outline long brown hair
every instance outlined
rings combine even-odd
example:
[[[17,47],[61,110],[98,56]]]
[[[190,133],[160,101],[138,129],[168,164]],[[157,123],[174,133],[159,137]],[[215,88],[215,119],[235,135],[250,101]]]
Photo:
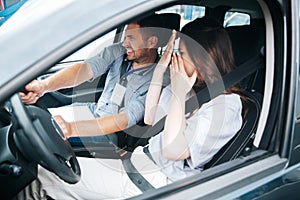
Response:
[[[195,91],[198,91],[207,85],[213,83],[218,80],[223,76],[233,70],[235,66],[233,52],[230,38],[227,32],[220,23],[212,18],[206,17],[202,18],[199,18],[187,24],[182,28],[180,36],[181,41],[184,42],[188,52],[198,72],[197,80],[193,87]],[[238,84],[237,84],[228,88],[229,89],[224,88],[226,94],[236,93],[240,95],[243,105],[245,104],[246,99],[243,93]],[[243,109],[243,116],[245,113],[245,109]]]

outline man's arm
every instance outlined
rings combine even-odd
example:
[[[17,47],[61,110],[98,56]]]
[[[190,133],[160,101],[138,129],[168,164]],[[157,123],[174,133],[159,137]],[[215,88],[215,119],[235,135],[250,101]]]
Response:
[[[56,90],[64,88],[73,87],[78,85],[88,80],[93,78],[93,74],[91,69],[87,63],[83,62],[84,63],[79,63],[72,66],[64,69],[56,73],[48,78],[41,81],[46,87],[46,92],[56,91]]]
[[[83,62],[84,63],[79,63],[72,66],[64,69],[58,72],[43,80],[39,81],[35,80],[26,85],[25,88],[28,92],[27,94],[21,93],[20,94],[22,101],[27,104],[31,104],[35,103],[38,99],[46,93],[49,92],[58,90],[64,88],[73,87],[78,85],[88,80],[93,78],[93,73],[91,69],[87,63]]]
[[[119,114],[98,118],[94,120],[89,120],[73,122],[67,123],[69,122],[64,121],[62,117],[60,116],[54,116],[55,119],[61,128],[67,138],[70,137],[96,136],[105,135],[117,132],[126,129],[128,125],[128,118],[126,114],[127,113],[119,113]]]
[[[132,97],[132,100],[124,107],[120,109],[120,113],[118,114],[98,118],[94,120],[88,120],[73,122],[67,122],[60,116],[53,116],[58,123],[67,138],[69,137],[82,136],[96,136],[105,135],[117,132],[125,129],[137,123],[143,119],[145,106],[144,108],[146,93],[147,90],[144,90],[148,87],[144,84],[145,88],[141,93],[136,96]],[[138,93],[133,93],[136,94]]]

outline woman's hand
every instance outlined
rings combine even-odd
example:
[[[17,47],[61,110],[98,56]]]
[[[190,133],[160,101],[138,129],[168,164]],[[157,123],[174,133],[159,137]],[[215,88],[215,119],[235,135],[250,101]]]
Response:
[[[171,160],[183,160],[190,157],[189,144],[184,133],[187,127],[185,115],[185,106],[186,94],[190,91],[194,84],[197,77],[197,73],[195,69],[190,77],[186,72],[183,60],[181,55],[177,54],[173,54],[170,69],[171,76],[172,98],[171,98],[169,111],[165,123],[164,135],[163,148],[163,155],[166,159]]]
[[[64,134],[65,138],[66,139],[72,136],[72,130],[71,123],[66,122],[60,115],[55,115],[57,116],[53,116],[53,117],[61,129]]]
[[[179,53],[177,54],[174,53],[172,58],[170,70],[171,76],[171,82],[172,90],[175,95],[184,95],[184,96],[190,91],[193,86],[195,82],[197,77],[197,73],[195,69],[193,73],[190,77],[189,77],[185,70],[184,63],[182,57]]]
[[[162,87],[163,84],[164,74],[171,60],[172,53],[174,48],[174,42],[176,38],[176,32],[174,29],[169,40],[166,50],[161,58],[159,62],[156,66],[153,74],[151,82],[146,99],[145,109],[144,122],[149,125],[153,125],[155,120],[156,113],[157,107],[159,100]]]
[[[156,67],[156,69],[160,69],[162,73],[163,72],[164,73],[168,66],[171,61],[171,57],[173,52],[175,39],[176,39],[176,31],[174,30],[173,29],[172,34],[169,39],[166,49],[163,55],[160,59]]]

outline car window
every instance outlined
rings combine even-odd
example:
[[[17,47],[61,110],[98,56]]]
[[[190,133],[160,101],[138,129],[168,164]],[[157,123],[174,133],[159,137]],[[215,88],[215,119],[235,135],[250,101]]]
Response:
[[[227,11],[224,18],[224,22],[223,26],[225,27],[236,26],[246,25],[250,25],[250,15],[245,13],[237,12]]]
[[[67,62],[84,60],[91,57],[95,55],[104,47],[108,46],[113,43],[116,32],[116,29],[115,29],[84,47],[74,53],[62,61],[63,62]],[[176,5],[159,11],[156,13],[177,13],[181,15],[181,27],[185,25],[187,23],[197,18],[203,17],[205,14],[205,8],[204,6],[182,5]]]
[[[194,19],[203,17],[205,14],[205,7],[203,6],[185,5],[176,5],[159,11],[156,13],[176,13],[181,15],[181,20],[180,29],[186,24],[189,22],[194,20]]]
[[[114,30],[108,33],[94,41],[89,44],[85,46],[68,57],[61,62],[64,62],[81,61],[96,55],[101,49],[112,44],[113,44],[114,38],[116,33],[116,29],[114,29]]]

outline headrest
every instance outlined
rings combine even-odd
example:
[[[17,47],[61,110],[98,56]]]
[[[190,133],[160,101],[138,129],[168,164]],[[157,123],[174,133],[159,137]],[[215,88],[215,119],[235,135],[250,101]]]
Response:
[[[174,29],[177,31],[179,31],[180,27],[180,22],[181,16],[179,14],[175,13],[163,13],[158,15],[160,16],[159,17],[162,23],[162,25],[164,28],[171,29],[171,30]]]
[[[162,47],[166,46],[170,36],[171,36],[172,32],[173,29],[177,31],[181,30],[180,29],[180,23],[181,17],[179,14],[173,13],[161,13],[163,14],[159,14],[159,18],[162,24],[161,25],[163,29],[162,33],[160,36],[160,42],[159,46]]]
[[[233,51],[234,51],[235,62],[237,66],[254,56],[259,52],[260,52],[262,47],[265,46],[265,32],[264,27],[260,28],[261,27],[254,27],[250,25],[245,25],[241,26],[237,26],[227,27],[226,29],[231,39]]]
[[[181,17],[179,14],[173,13],[167,13],[157,14],[155,13],[148,16],[137,21],[137,25],[138,23],[142,29],[143,28],[148,29],[148,32],[153,33],[158,36],[159,41],[157,47],[162,47],[166,46],[173,29],[179,31],[180,27],[180,21]]]
[[[163,47],[166,46],[171,36],[172,32],[173,29],[177,31],[181,30],[180,29],[180,21],[181,17],[179,14],[173,13],[163,13],[158,15],[161,24],[161,28],[162,28],[159,32],[159,41],[160,41],[158,45],[159,47]]]

